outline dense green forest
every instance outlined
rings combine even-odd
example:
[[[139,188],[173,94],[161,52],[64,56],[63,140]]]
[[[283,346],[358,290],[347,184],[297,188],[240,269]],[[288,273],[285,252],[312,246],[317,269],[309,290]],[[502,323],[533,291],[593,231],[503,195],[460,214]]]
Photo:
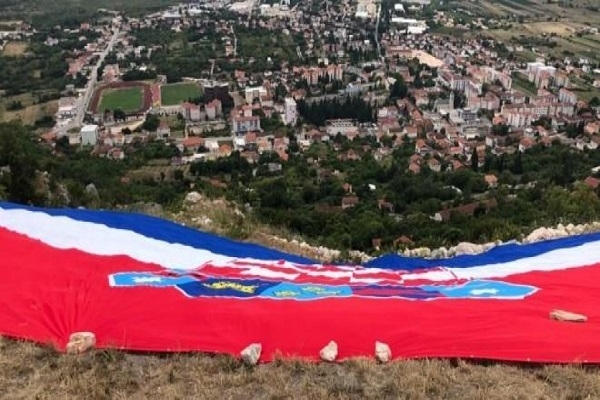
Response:
[[[223,73],[228,75],[237,69],[243,68],[248,73],[280,70],[283,63],[288,63],[288,67],[295,65],[308,65],[316,60],[308,58],[304,60],[299,59],[296,52],[296,47],[305,45],[304,37],[289,36],[277,31],[273,31],[259,27],[249,28],[242,26],[236,26],[236,35],[239,39],[237,56],[240,58],[235,61],[225,55],[225,45],[222,39],[223,33],[218,31],[218,19],[226,17],[230,19],[237,18],[225,12],[214,16],[214,21],[203,21],[201,26],[183,29],[179,32],[174,32],[168,24],[134,30],[135,45],[144,46],[161,46],[152,53],[149,60],[156,69],[157,73],[167,75],[168,81],[173,82],[179,81],[183,77],[197,77],[206,76],[212,67],[212,60],[215,61],[215,74]]]
[[[30,92],[35,92],[51,90],[56,91],[64,90],[66,84],[72,83],[73,79],[65,76],[68,70],[68,63],[65,61],[69,53],[58,51],[54,48],[44,46],[40,37],[36,37],[32,39],[29,47],[29,51],[24,57],[0,57],[0,89],[5,90],[7,96]]]
[[[408,236],[417,245],[437,246],[455,244],[462,241],[510,240],[538,226],[589,221],[600,219],[600,201],[596,192],[579,182],[591,173],[589,169],[600,164],[600,151],[575,151],[558,143],[549,148],[536,147],[522,155],[491,156],[479,172],[466,168],[458,171],[435,173],[424,168],[421,174],[415,175],[407,171],[408,159],[414,152],[414,145],[409,142],[382,161],[377,161],[366,148],[380,146],[374,139],[367,138],[349,142],[340,137],[335,139],[343,152],[352,149],[362,157],[356,161],[341,161],[331,144],[315,144],[303,154],[293,153],[280,171],[270,172],[269,164],[280,162],[276,154],[262,154],[257,164],[250,164],[236,152],[227,158],[193,164],[188,174],[181,170],[171,176],[126,180],[122,179],[143,166],[169,160],[179,154],[175,146],[165,146],[162,142],[138,143],[126,148],[127,159],[118,161],[91,156],[89,149],[71,148],[66,140],[59,140],[54,148],[38,142],[30,129],[16,123],[0,124],[0,196],[11,201],[31,204],[74,207],[78,206],[109,208],[141,202],[161,204],[165,208],[178,211],[191,184],[206,195],[226,198],[251,207],[253,216],[265,223],[286,228],[302,235],[310,241],[341,249],[358,249],[372,251],[372,238],[382,238],[383,250],[391,250],[397,237]],[[359,201],[354,207],[343,210],[340,205],[347,192],[344,183],[350,184]],[[483,178],[487,172],[499,177],[499,187],[489,189]],[[453,210],[443,222],[434,221],[431,217],[442,210]],[[459,206],[476,204],[474,212],[461,214]],[[68,196],[48,195],[60,191],[61,187],[67,190]],[[94,183],[97,193],[85,189],[90,183]],[[308,162],[308,158],[321,160],[319,166]],[[41,176],[40,171],[47,172],[45,183]],[[383,208],[378,205],[381,199],[388,204]]]
[[[329,100],[315,101],[308,103],[303,100],[299,101],[298,106],[299,113],[304,119],[308,123],[318,126],[323,126],[328,119],[354,119],[361,123],[368,122],[376,122],[376,114],[371,104],[359,97],[349,97],[341,99],[336,98]]]
[[[0,15],[7,19],[23,19],[33,24],[38,28],[51,27],[58,24],[67,27],[77,27],[82,22],[92,17],[100,7],[111,10],[124,11],[133,16],[147,12],[160,10],[170,5],[179,4],[177,0],[130,0],[126,1],[116,0],[55,0],[51,1],[27,0],[0,0]]]

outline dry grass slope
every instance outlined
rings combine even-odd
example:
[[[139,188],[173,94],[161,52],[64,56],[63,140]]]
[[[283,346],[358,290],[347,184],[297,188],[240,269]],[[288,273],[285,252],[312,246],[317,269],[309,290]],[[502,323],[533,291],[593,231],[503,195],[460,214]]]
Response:
[[[18,57],[23,55],[26,51],[29,45],[25,42],[16,41],[12,41],[7,43],[4,49],[2,54],[5,56]]]
[[[0,104],[0,122],[6,122],[14,120],[21,120],[24,124],[33,125],[36,120],[41,118],[46,115],[54,115],[58,109],[58,100],[54,100],[49,102],[40,104],[34,104],[27,106],[23,109],[14,111],[5,111]]]
[[[62,355],[49,348],[28,343],[2,339],[0,343],[0,398],[5,399],[148,399],[366,399],[573,399],[600,398],[600,373],[599,369],[574,366],[523,367],[494,364],[474,364],[462,361],[430,360],[396,362],[384,365],[368,360],[358,359],[336,364],[315,364],[294,360],[249,367],[230,357],[194,354],[150,355],[131,354],[113,351],[96,351],[79,356]]]

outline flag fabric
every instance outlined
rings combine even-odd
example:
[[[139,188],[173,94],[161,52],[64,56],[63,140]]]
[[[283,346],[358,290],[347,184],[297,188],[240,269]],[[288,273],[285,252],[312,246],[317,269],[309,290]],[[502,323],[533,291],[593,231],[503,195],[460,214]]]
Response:
[[[338,343],[340,357],[373,356],[375,341],[389,343],[394,358],[453,357],[537,362],[600,363],[600,234],[588,234],[532,244],[505,244],[479,255],[460,256],[436,260],[386,255],[363,265],[324,265],[311,260],[253,244],[237,242],[150,216],[121,212],[35,208],[0,202],[0,246],[2,250],[0,290],[0,334],[54,345],[63,350],[72,332],[93,331],[99,347],[144,351],[196,351],[237,354],[250,343],[259,342],[263,347],[262,360],[270,360],[275,354],[316,359],[321,348],[333,339]],[[555,308],[587,315],[586,323],[558,322],[548,317]]]

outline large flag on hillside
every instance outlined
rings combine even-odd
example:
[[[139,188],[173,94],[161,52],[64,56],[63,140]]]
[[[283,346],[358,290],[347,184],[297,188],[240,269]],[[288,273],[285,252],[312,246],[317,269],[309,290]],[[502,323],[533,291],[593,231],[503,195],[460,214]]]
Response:
[[[0,272],[0,334],[49,343],[64,349],[71,332],[93,331],[99,347],[147,351],[197,351],[238,354],[248,343],[261,342],[265,361],[276,355],[318,358],[319,350],[332,339],[338,343],[340,357],[372,356],[375,341],[388,342],[395,358],[448,357],[544,362],[600,362],[600,234],[590,234],[526,245],[511,244],[497,247],[484,254],[435,261],[387,255],[362,266],[322,265],[307,259],[252,244],[236,242],[153,217],[128,213],[64,209],[40,209],[0,202]],[[588,315],[588,322],[580,324],[552,321],[548,314],[556,308]]]

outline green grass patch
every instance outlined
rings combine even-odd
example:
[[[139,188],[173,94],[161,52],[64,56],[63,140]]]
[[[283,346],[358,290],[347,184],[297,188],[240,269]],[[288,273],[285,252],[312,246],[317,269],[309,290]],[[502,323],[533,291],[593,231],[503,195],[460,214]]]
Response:
[[[517,10],[532,11],[530,10],[531,4],[531,3],[527,1],[519,0],[515,1],[505,0],[497,0],[493,3],[498,4],[500,4],[510,9]]]
[[[518,90],[522,92],[526,95],[534,95],[537,93],[537,89],[534,83],[529,81],[526,76],[522,74],[517,72],[512,74],[513,84],[513,88]]]
[[[589,101],[593,98],[596,97],[600,98],[600,88],[590,88],[587,90],[573,90],[573,94],[574,93],[577,95],[578,99]]]
[[[180,104],[180,103],[189,99],[193,99],[199,97],[202,93],[200,86],[194,83],[180,83],[176,84],[165,85],[161,87],[161,101],[162,105],[167,106]]]
[[[107,109],[111,110],[120,109],[126,112],[131,112],[139,110],[142,106],[143,98],[143,87],[129,87],[131,88],[110,89],[103,91],[99,107],[99,112]]]
[[[438,26],[440,27],[435,27],[430,30],[430,33],[442,36],[461,37],[462,37],[467,33],[470,31],[460,28],[442,26]]]
[[[520,61],[527,62],[531,62],[535,61],[538,56],[530,50],[525,49],[525,50],[518,52],[514,52],[514,54],[515,60]]]

